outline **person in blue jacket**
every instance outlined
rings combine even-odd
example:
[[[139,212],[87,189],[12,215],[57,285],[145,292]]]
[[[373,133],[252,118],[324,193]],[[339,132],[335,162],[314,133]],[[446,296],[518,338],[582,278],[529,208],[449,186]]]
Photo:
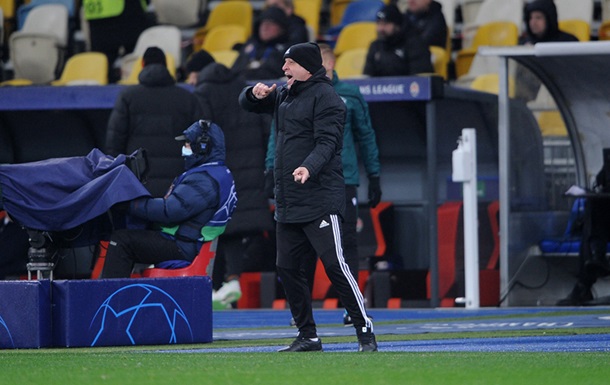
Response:
[[[223,232],[236,205],[237,199],[233,178],[230,171],[225,165],[225,145],[223,133],[219,126],[208,121],[198,120],[175,139],[184,142],[182,152],[185,162],[185,172],[176,178],[164,198],[139,198],[129,202],[128,214],[149,222],[153,228],[145,229],[123,229],[112,232],[101,277],[106,278],[114,278],[129,277],[135,263],[154,264],[169,260],[181,260],[192,261],[198,253],[203,243],[215,239]]]

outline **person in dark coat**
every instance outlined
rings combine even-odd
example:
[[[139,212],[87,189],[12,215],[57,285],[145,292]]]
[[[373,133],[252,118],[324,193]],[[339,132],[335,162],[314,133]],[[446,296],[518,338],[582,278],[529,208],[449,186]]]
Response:
[[[331,282],[337,290],[341,301],[353,320],[359,342],[359,351],[376,351],[377,347],[372,322],[366,313],[362,293],[344,258],[342,248],[342,220],[345,209],[345,184],[343,176],[341,156],[346,109],[345,105],[334,89],[331,81],[326,75],[318,45],[314,43],[301,43],[290,47],[284,54],[285,62],[282,69],[288,80],[286,84],[278,88],[275,83],[271,86],[261,83],[244,88],[239,98],[240,104],[247,111],[272,114],[276,125],[276,149],[273,173],[275,181],[277,257],[276,268],[286,294],[290,309],[299,331],[297,338],[279,352],[321,351],[323,345],[318,337],[312,309],[311,296],[305,271],[309,271],[316,260],[312,255],[318,255]]]
[[[201,107],[196,97],[190,91],[178,86],[166,67],[163,51],[156,47],[149,47],[143,57],[144,67],[139,75],[139,84],[127,87],[119,94],[109,118],[106,141],[106,153],[113,156],[120,154],[129,154],[140,148],[146,148],[148,156],[150,169],[146,186],[152,195],[158,197],[164,195],[168,186],[176,175],[182,171],[183,161],[174,147],[168,144],[180,131],[179,127],[184,127],[203,117]]]
[[[196,87],[194,92],[203,107],[203,116],[219,125],[225,134],[227,165],[232,171],[240,201],[225,232],[220,238],[214,263],[213,276],[214,287],[213,302],[214,308],[230,308],[232,303],[241,297],[241,289],[239,279],[243,269],[244,256],[249,252],[248,247],[262,237],[264,232],[275,230],[267,197],[264,192],[264,160],[270,122],[270,117],[245,111],[238,105],[238,98],[241,91],[247,84],[242,74],[232,71],[222,64],[212,62],[199,73]]]
[[[307,28],[306,22],[301,16],[294,14],[294,0],[265,0],[265,7],[270,7],[274,6],[283,10],[287,16],[288,20],[288,45],[291,45],[309,41],[309,32]]]
[[[212,241],[223,232],[237,202],[233,178],[230,171],[224,163],[225,157],[224,135],[219,126],[208,121],[200,120],[189,126],[176,140],[184,143],[181,153],[184,160],[184,172],[176,178],[169,188],[166,196],[162,198],[143,197],[130,201],[127,214],[149,222],[151,229],[123,229],[114,231],[111,235],[101,278],[122,278],[129,277],[135,263],[154,264],[170,260],[180,260],[193,261],[204,242]]]
[[[526,26],[526,35],[521,39],[520,44],[534,44],[542,42],[562,42],[579,41],[574,35],[559,30],[557,8],[552,0],[536,0],[526,5],[524,15]]]
[[[430,73],[434,72],[429,51],[426,44],[416,31],[410,29],[406,30],[402,27],[403,16],[394,4],[382,7],[377,14],[377,30],[378,38],[370,44],[365,63],[363,73],[371,77],[390,76],[407,76],[422,73]]]
[[[232,67],[234,71],[242,73],[247,80],[277,79],[283,76],[281,69],[283,61],[283,54],[287,47],[289,38],[288,33],[289,21],[284,11],[277,7],[269,7],[262,12],[254,25],[252,35],[241,48],[237,57]]]
[[[404,18],[405,26],[405,30],[415,30],[422,38],[428,46],[438,46],[443,48],[447,48],[448,30],[446,21],[442,11],[442,5],[436,1],[430,0],[407,0],[407,10]]]
[[[556,7],[553,0],[536,0],[526,5],[524,12],[524,17],[526,25],[526,34],[520,40],[520,45],[533,45],[537,43],[556,42],[577,42],[578,40],[574,35],[561,31],[558,25],[558,16]],[[515,76],[516,82],[515,96],[526,101],[535,100],[541,87],[541,80],[528,69],[520,65],[517,67]]]

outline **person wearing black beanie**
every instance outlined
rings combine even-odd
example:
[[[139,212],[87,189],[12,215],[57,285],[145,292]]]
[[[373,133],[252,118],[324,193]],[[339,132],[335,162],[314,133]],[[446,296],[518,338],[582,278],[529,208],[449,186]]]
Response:
[[[313,315],[311,295],[307,282],[306,271],[312,271],[318,260],[311,255],[319,256],[324,266],[327,275],[339,294],[340,300],[351,318],[358,338],[358,351],[377,351],[377,344],[373,330],[373,323],[366,313],[363,296],[343,254],[342,228],[346,202],[341,153],[346,112],[345,104],[335,90],[323,66],[319,47],[314,43],[300,43],[292,46],[285,51],[282,69],[288,83],[279,87],[275,84],[270,86],[261,82],[244,88],[239,97],[240,106],[247,111],[271,114],[274,118],[275,149],[274,168],[265,174],[273,176],[274,182],[277,256],[276,269],[283,286],[295,323],[299,331],[296,339],[288,346],[278,351],[285,352],[323,351]]]

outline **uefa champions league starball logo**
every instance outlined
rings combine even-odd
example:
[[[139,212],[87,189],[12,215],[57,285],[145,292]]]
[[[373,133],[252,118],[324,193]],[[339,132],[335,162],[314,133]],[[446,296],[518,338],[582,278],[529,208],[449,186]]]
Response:
[[[14,342],[12,336],[8,327],[6,323],[2,317],[0,315],[0,348],[14,348]]]
[[[147,284],[133,284],[121,288],[109,296],[99,307],[92,319],[90,327],[94,334],[91,346],[108,344],[107,341],[112,341],[112,345],[137,345],[151,335],[159,335],[166,339],[165,343],[172,344],[193,342],[193,333],[186,315],[171,295],[155,286]]]

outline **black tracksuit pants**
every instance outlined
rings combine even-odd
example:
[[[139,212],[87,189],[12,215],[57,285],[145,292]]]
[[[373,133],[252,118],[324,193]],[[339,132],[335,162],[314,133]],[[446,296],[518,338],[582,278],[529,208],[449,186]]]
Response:
[[[342,241],[342,226],[341,219],[335,214],[324,216],[314,221],[306,223],[277,223],[277,271],[285,291],[292,315],[299,330],[299,336],[306,338],[312,338],[317,337],[316,325],[313,315],[311,292],[305,271],[310,271],[316,262],[316,256],[320,257],[328,277],[335,288],[343,305],[352,319],[356,329],[361,331],[363,327],[372,329],[372,323],[366,315],[364,300],[357,282],[344,259]]]

